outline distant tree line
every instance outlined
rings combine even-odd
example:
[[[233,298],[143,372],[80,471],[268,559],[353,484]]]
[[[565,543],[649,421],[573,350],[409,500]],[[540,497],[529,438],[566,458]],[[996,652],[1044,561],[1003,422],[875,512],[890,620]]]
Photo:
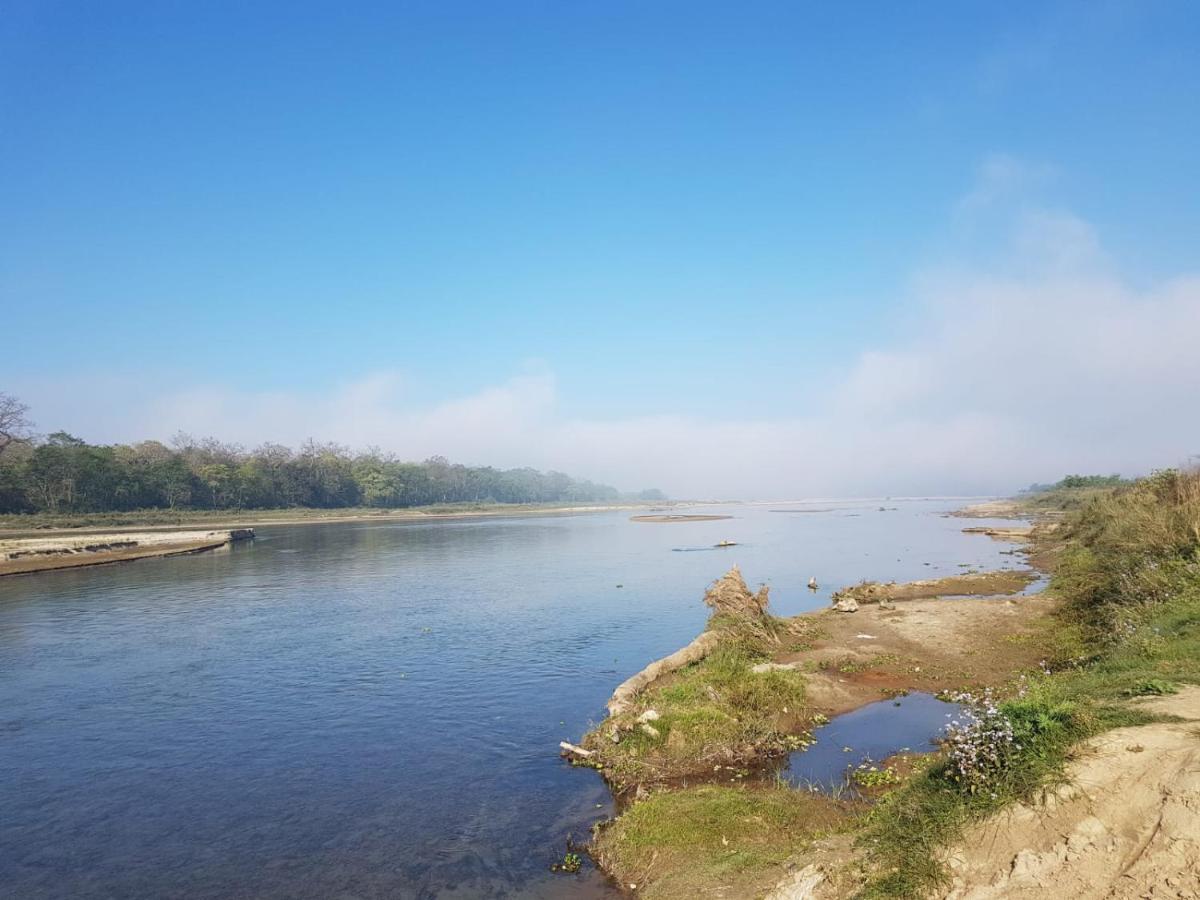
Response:
[[[1106,475],[1081,475],[1075,474],[1066,476],[1053,484],[1043,484],[1035,483],[1026,488],[1024,492],[1029,493],[1041,493],[1055,490],[1091,488],[1115,487],[1131,482],[1118,474]]]
[[[361,506],[391,508],[459,502],[529,503],[614,501],[621,498],[616,489],[559,473],[523,468],[504,470],[453,464],[438,455],[422,462],[407,462],[380,451],[353,452],[337,444],[310,441],[297,450],[270,442],[250,451],[209,438],[198,440],[181,433],[168,446],[157,441],[112,445],[92,445],[61,430],[39,440],[32,436],[26,408],[9,395],[0,394],[0,512],[102,512],[160,508],[181,509],[251,509],[297,507],[329,508]],[[642,493],[656,499],[662,494],[654,489]]]

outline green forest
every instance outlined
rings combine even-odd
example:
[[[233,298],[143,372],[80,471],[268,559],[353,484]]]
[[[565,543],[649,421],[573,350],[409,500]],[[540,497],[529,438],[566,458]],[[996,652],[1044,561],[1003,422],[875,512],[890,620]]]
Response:
[[[154,439],[133,444],[94,445],[61,431],[39,438],[33,436],[25,417],[26,409],[9,396],[0,393],[0,513],[66,513],[172,509],[231,509],[375,507],[398,508],[447,503],[545,503],[606,502],[621,499],[615,488],[559,473],[523,468],[504,470],[453,464],[440,456],[411,463],[377,450],[354,452],[337,444],[310,441],[296,450],[270,442],[251,450],[212,439],[177,435],[169,446]],[[651,490],[638,495],[644,499],[660,499],[660,492]]]

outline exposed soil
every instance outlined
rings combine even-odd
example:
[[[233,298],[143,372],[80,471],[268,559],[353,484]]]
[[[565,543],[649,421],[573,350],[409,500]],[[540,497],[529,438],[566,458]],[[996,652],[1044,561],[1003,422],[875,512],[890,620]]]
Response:
[[[1187,687],[1177,694],[1144,703],[1152,712],[1180,717],[1183,721],[1112,730],[1089,742],[1069,767],[1064,785],[1035,805],[1018,805],[973,828],[947,857],[955,881],[945,897],[954,900],[992,900],[996,898],[1200,898],[1200,687]]]
[[[811,615],[817,637],[807,648],[780,653],[775,660],[807,672],[807,695],[812,706],[828,715],[846,712],[900,690],[919,690],[928,692],[1001,683],[1019,670],[1036,666],[1042,657],[1038,637],[1046,632],[1055,603],[1042,594],[1012,598],[925,599],[902,602],[892,609],[866,604],[853,614],[827,610]]]

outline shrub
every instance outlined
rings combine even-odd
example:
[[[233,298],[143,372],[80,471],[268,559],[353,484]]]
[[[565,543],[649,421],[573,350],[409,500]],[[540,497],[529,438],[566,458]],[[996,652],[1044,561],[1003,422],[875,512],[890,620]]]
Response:
[[[1040,768],[1038,763],[1048,757],[1056,755],[1059,748],[1070,737],[1075,725],[1075,710],[1073,704],[1027,695],[1024,690],[1015,698],[1001,703],[988,691],[980,696],[963,693],[950,698],[966,707],[960,719],[955,719],[947,726],[945,743],[947,752],[946,776],[968,794],[986,792],[992,796],[1019,794],[1030,772]]]

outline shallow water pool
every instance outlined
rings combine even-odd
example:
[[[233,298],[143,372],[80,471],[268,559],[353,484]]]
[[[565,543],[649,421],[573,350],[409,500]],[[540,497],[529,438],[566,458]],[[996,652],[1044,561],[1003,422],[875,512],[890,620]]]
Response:
[[[895,754],[903,752],[925,753],[935,749],[934,740],[943,734],[946,725],[963,710],[961,706],[941,701],[928,693],[912,692],[905,696],[876,702],[833,718],[829,723],[814,730],[815,743],[807,749],[791,753],[781,776],[795,786],[829,791],[847,785],[849,771],[865,762],[878,763]]]

